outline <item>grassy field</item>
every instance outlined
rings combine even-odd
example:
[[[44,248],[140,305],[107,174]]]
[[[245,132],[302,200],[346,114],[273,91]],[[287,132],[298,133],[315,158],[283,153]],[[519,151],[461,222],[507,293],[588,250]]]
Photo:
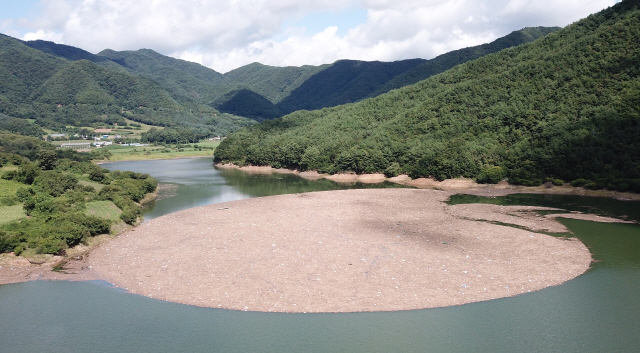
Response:
[[[118,220],[120,215],[123,212],[111,201],[93,201],[86,204],[86,209],[85,214],[95,216],[105,219],[112,220]]]
[[[12,180],[8,180],[0,179],[0,198],[10,196],[14,196],[18,188],[25,185],[21,183]],[[0,173],[1,175],[1,170]]]
[[[135,147],[128,146],[124,147],[120,146],[110,146],[105,148],[113,154],[108,161],[140,160],[157,159],[188,158],[186,157],[208,157],[213,156],[214,149],[219,145],[220,141],[209,141],[207,140],[196,144],[186,145],[179,147],[181,148],[157,146]]]
[[[105,185],[97,182],[85,180],[79,180],[79,182],[78,182],[80,185],[89,186],[93,187],[96,191],[96,192],[100,192]]]
[[[0,206],[0,224],[3,224],[18,220],[27,216],[23,208],[22,203],[17,205],[9,206]]]

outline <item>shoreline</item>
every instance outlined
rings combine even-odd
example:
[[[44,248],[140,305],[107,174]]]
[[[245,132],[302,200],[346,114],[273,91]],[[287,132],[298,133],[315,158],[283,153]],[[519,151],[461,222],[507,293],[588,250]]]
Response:
[[[307,171],[303,172],[282,168],[278,169],[268,166],[247,166],[241,167],[230,163],[224,164],[216,163],[214,167],[224,169],[236,169],[247,173],[262,174],[292,174],[310,180],[326,179],[341,183],[354,183],[359,182],[369,184],[381,183],[386,181],[419,189],[430,189],[448,191],[455,191],[455,193],[489,197],[505,196],[512,194],[554,194],[612,198],[624,201],[640,201],[640,194],[605,190],[591,190],[580,187],[574,187],[567,183],[561,186],[552,186],[548,187],[544,185],[532,187],[508,184],[505,180],[495,184],[479,184],[471,179],[462,178],[439,181],[432,178],[424,178],[412,179],[407,174],[389,178],[380,173],[372,174],[339,173],[331,175],[319,173],[315,171]]]
[[[45,255],[35,259],[28,259],[8,254],[0,254],[0,285],[36,280],[64,280],[71,281],[104,280],[111,283],[117,282],[95,269],[91,264],[91,256],[94,250],[100,249],[104,246],[109,246],[122,237],[128,236],[141,229],[141,223],[137,226],[119,231],[116,235],[105,235],[100,237],[87,247],[83,245],[68,252],[66,257]],[[546,188],[542,187],[516,187],[503,183],[495,185],[479,185],[470,180],[447,180],[440,182],[431,179],[413,180],[405,176],[386,178],[382,175],[367,175],[341,174],[327,179],[339,182],[380,182],[386,180],[416,187],[418,189],[447,190],[443,192],[449,196],[456,194],[471,194],[481,196],[499,196],[517,193],[550,193],[589,196],[611,197],[627,200],[637,200],[635,194],[607,192],[608,196],[598,192],[590,194],[581,188],[567,187]],[[522,223],[523,214],[520,205],[513,210],[502,207],[495,207],[488,205],[469,204],[448,206],[448,214],[479,224],[489,221],[519,225],[534,231],[541,229],[553,232],[563,232],[562,228],[556,228],[559,223],[554,220],[541,228],[537,228],[527,221]],[[301,173],[289,170],[277,170],[270,167],[240,167],[227,165],[217,167],[238,169],[246,172],[266,174],[277,173],[295,174],[304,177],[318,179],[325,176],[316,172]],[[555,217],[575,218],[603,222],[610,222],[600,216],[572,213],[544,216],[548,219]],[[165,299],[171,301],[200,306],[209,306],[198,303]],[[426,307],[435,307],[464,304],[456,302],[452,304],[441,304]],[[227,304],[226,308],[238,310],[244,309]],[[407,310],[419,307],[405,309],[401,308],[388,310]],[[278,311],[272,309],[268,310],[252,309],[260,311]],[[482,299],[487,300],[504,296],[499,296]],[[380,311],[369,308],[363,311]],[[151,293],[150,297],[162,299]],[[482,217],[477,216],[478,212],[484,213]],[[203,207],[220,206],[217,204]],[[622,220],[613,220],[617,222],[625,222]],[[311,313],[313,309],[305,309]],[[394,189],[398,190],[412,190],[410,189]],[[53,271],[56,266],[59,271]],[[283,312],[298,312],[283,310]]]
[[[96,249],[89,258],[89,265],[109,282],[130,292],[158,299],[195,306],[266,312],[353,312],[410,310],[450,306],[513,296],[561,284],[589,270],[593,258],[586,246],[577,239],[556,237],[533,231],[492,224],[491,221],[509,223],[540,231],[567,232],[566,228],[550,217],[540,217],[535,211],[552,209],[526,206],[448,205],[444,202],[454,192],[410,189],[358,189],[282,195],[233,201],[181,211],[160,217]],[[598,218],[598,221],[619,222],[615,219]]]

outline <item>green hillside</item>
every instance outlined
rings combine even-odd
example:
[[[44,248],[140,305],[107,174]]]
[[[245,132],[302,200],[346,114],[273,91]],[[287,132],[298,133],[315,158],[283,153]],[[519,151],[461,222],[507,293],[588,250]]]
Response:
[[[431,176],[438,178],[468,177],[492,183],[506,176],[510,182],[529,185],[540,184],[548,178],[556,178],[596,188],[602,187],[640,191],[640,43],[640,0],[625,0],[610,8],[531,43],[501,51],[467,63],[413,85],[354,104],[308,112],[302,111],[231,134],[216,150],[215,161],[317,170],[324,172],[353,171],[358,173],[385,172],[389,175],[408,172],[412,177]]]
[[[438,56],[419,65],[413,69],[403,74],[396,76],[367,96],[374,97],[391,90],[411,85],[452,68],[457,65],[464,63],[501,50],[530,42],[560,29],[559,27],[529,27],[516,31],[512,32],[506,36],[497,39],[493,42],[472,47],[452,51]]]
[[[187,101],[205,104],[217,97],[214,85],[221,83],[222,74],[199,64],[177,59],[162,55],[150,49],[142,49],[135,51],[122,51],[104,50],[100,52],[98,56],[107,58],[125,68],[130,72],[156,81],[176,99],[181,102]]]
[[[46,134],[40,127],[34,124],[27,120],[10,117],[4,114],[0,113],[0,130],[8,131],[12,133],[26,136],[41,137]]]
[[[0,112],[7,108],[7,105],[26,102],[32,91],[40,86],[49,78],[54,75],[58,68],[65,65],[65,60],[61,59],[49,54],[36,50],[30,48],[13,38],[0,34]]]
[[[293,90],[297,88],[312,76],[330,66],[331,65],[323,65],[315,66],[307,65],[299,67],[276,67],[265,65],[258,63],[253,63],[228,72],[224,74],[224,84],[241,86],[249,89],[263,96],[274,104],[278,103],[286,97],[290,95]]]
[[[64,255],[64,250],[87,241],[94,236],[110,233],[111,226],[123,223],[135,224],[142,214],[141,202],[147,194],[156,191],[157,181],[149,175],[131,172],[109,171],[90,162],[91,154],[77,152],[67,149],[57,149],[40,139],[0,132],[0,176],[3,188],[0,198],[0,253],[13,252],[17,255],[54,254]],[[112,216],[113,212],[102,216],[92,214],[96,204],[107,205],[115,211],[117,218]]]
[[[248,89],[242,89],[228,93],[219,99],[219,102],[212,103],[212,106],[219,111],[231,114],[246,117],[258,121],[262,121],[279,117],[283,115],[281,111],[272,103],[264,97]]]
[[[23,41],[24,44],[30,47],[41,51],[70,61],[87,60],[112,68],[120,68],[120,65],[114,62],[108,58],[103,56],[99,56],[79,48],[67,45],[53,43],[55,42],[40,40],[35,40],[33,41]]]
[[[394,77],[410,70],[425,61],[424,58],[391,62],[370,62],[350,60],[341,60],[312,76],[276,105],[284,112],[288,113],[299,110],[307,110],[316,109],[354,102],[366,97],[374,90]]]
[[[156,126],[179,127],[198,130],[198,136],[225,135],[239,127],[251,124],[253,120],[222,113],[194,99],[175,99],[182,97],[174,91],[167,90],[159,83],[140,74],[130,73],[118,64],[105,57],[100,58],[77,48],[41,41],[23,43],[16,39],[2,35],[0,39],[0,113],[12,118],[35,120],[38,126],[57,129],[64,125],[85,126],[112,124],[126,125],[125,118]],[[140,51],[158,62],[184,70],[171,76],[180,82],[192,80],[203,83],[188,75],[187,71],[204,79],[210,79],[221,75],[199,65],[165,57],[150,51]],[[4,124],[12,125],[9,130],[33,135],[37,130],[27,131],[27,125],[4,119]],[[151,71],[158,68],[158,76],[163,72],[158,67],[147,66],[146,70]],[[185,87],[192,90],[199,87],[188,82]],[[135,67],[135,60],[124,62]],[[207,82],[205,91],[212,87]],[[110,65],[101,65],[105,59]]]

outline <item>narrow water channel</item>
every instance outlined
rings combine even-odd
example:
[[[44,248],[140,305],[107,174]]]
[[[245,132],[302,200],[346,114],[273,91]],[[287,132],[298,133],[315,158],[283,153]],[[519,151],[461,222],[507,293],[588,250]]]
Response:
[[[288,314],[244,312],[196,307],[160,301],[128,293],[102,282],[58,282],[40,281],[0,286],[0,352],[633,352],[638,351],[640,332],[640,302],[636,299],[640,291],[640,226],[635,224],[610,224],[571,220],[561,221],[588,246],[598,261],[587,273],[562,285],[513,297],[447,308],[375,313],[319,314]],[[363,185],[340,185],[324,180],[314,182],[287,175],[250,175],[234,171],[214,169],[209,158],[161,161],[125,162],[103,165],[108,168],[150,173],[164,183],[174,184],[175,196],[158,201],[145,216],[147,220],[185,208],[238,199],[283,193],[371,186]],[[553,206],[574,210],[588,210],[597,213],[640,220],[640,203],[594,198],[541,195],[515,195],[495,199],[456,197],[452,202],[480,202]]]

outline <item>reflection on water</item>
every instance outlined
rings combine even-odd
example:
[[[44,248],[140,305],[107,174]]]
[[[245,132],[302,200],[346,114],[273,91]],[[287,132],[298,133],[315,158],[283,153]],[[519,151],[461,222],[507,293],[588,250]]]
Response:
[[[447,308],[378,313],[320,314],[284,314],[245,312],[195,307],[160,301],[127,293],[99,282],[54,282],[42,281],[0,286],[0,352],[410,352],[636,352],[640,329],[640,302],[636,299],[640,290],[640,226],[633,224],[604,224],[569,219],[562,221],[576,236],[586,243],[599,261],[589,272],[562,285],[514,297]],[[178,195],[158,202],[153,210],[157,215],[197,205],[279,193],[330,189],[335,186],[325,180],[316,184],[293,176],[253,176],[231,171],[216,171],[209,160],[211,159],[115,163],[106,167],[150,173],[162,182],[178,184]],[[638,203],[594,198],[558,198],[536,195],[514,195],[507,198],[473,198],[474,202],[495,202],[540,205],[582,210],[586,207],[613,216],[625,214],[634,219],[640,210]]]
[[[152,175],[162,183],[177,185],[176,196],[150,203],[146,206],[144,218],[145,222],[166,214],[190,208],[228,201],[257,197],[304,192],[364,188],[401,187],[400,185],[388,182],[380,184],[371,184],[355,183],[351,184],[337,183],[324,179],[314,181],[287,174],[249,174],[233,169],[226,169],[214,168],[211,158],[117,162],[101,165],[109,170],[131,170]]]

